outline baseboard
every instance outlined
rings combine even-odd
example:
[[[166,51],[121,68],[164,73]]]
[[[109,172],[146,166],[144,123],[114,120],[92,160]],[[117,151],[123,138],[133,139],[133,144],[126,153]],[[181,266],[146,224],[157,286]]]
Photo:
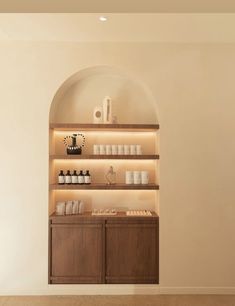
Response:
[[[37,290],[33,289],[33,290],[27,289],[29,290],[12,290],[0,291],[0,295],[12,295],[16,296],[29,295],[84,295],[154,295],[159,294],[159,285],[129,285],[131,284],[123,285],[116,285],[107,284],[103,285],[48,285],[48,289]]]
[[[48,285],[48,287],[43,289],[39,289],[11,290],[0,290],[0,296],[22,296],[55,295],[118,295],[156,295],[160,294],[169,295],[180,295],[178,294],[187,295],[235,295],[235,287],[164,287],[157,285],[110,285]]]
[[[212,294],[217,295],[215,294],[222,295],[234,295],[235,293],[235,287],[161,287],[159,288],[159,292],[160,294],[171,295],[175,295],[180,294],[185,295],[189,295],[193,294],[197,295],[214,295]]]

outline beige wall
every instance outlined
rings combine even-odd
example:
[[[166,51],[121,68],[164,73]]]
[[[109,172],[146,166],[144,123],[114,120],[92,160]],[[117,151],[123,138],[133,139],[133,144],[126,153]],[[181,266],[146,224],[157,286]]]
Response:
[[[112,292],[113,286],[47,286],[48,175],[48,125],[50,104],[56,91],[63,81],[78,70],[95,65],[110,65],[123,69],[141,79],[151,88],[156,100],[161,128],[160,215],[160,280],[162,288],[211,287],[231,288],[235,286],[234,262],[235,254],[235,232],[234,180],[235,146],[234,142],[235,122],[234,118],[235,110],[235,44],[175,44],[139,43],[135,44],[121,43],[84,44],[62,43],[35,43],[5,42],[0,44],[0,126],[1,130],[0,222],[0,239],[2,248],[0,254],[0,294],[11,294],[90,293]],[[136,287],[131,287],[134,293]]]

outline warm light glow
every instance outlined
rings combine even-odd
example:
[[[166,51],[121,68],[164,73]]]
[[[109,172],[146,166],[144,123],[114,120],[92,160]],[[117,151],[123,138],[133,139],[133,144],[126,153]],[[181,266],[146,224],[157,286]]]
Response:
[[[95,136],[99,135],[106,136],[117,137],[115,136],[125,137],[142,136],[146,137],[151,136],[155,136],[156,138],[156,131],[124,131],[126,132],[120,131],[106,131],[102,130],[98,131],[85,131],[81,130],[77,129],[79,130],[74,130],[64,131],[54,130],[55,135],[62,136],[72,135],[72,134],[80,132],[84,134],[88,134],[91,136]]]
[[[99,19],[100,21],[104,22],[108,20],[109,19],[105,16],[100,16]]]
[[[56,159],[52,160],[58,165],[58,163],[61,167],[64,164],[87,164],[89,160],[89,165],[96,166],[97,164],[101,164],[106,165],[112,163],[118,164],[119,166],[125,163],[127,164],[134,165],[138,168],[139,164],[141,163],[142,166],[141,167],[145,165],[151,167],[156,165],[155,163],[159,160],[151,160],[153,159],[146,160],[142,159],[138,160],[120,159],[95,159],[92,160],[88,158],[89,159],[79,159],[79,155],[78,154],[77,159]]]

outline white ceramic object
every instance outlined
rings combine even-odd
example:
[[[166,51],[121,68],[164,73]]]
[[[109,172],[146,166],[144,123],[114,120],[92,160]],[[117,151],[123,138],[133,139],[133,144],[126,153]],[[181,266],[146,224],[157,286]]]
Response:
[[[118,145],[118,155],[124,155],[124,145]]]
[[[79,214],[83,214],[85,210],[85,207],[84,202],[80,201],[79,208]]]
[[[71,215],[73,210],[72,208],[73,206],[73,201],[67,201],[66,203],[65,214],[67,215]]]
[[[93,154],[95,155],[99,155],[100,153],[100,145],[94,144],[93,147]]]
[[[97,106],[94,108],[93,115],[93,123],[101,123],[103,122],[103,118],[102,113],[103,111],[101,106]]]
[[[106,155],[111,155],[112,153],[112,146],[108,144],[107,146],[106,144]]]
[[[112,123],[112,101],[110,97],[106,96],[103,101],[103,123],[107,123],[110,124]]]
[[[126,184],[133,184],[134,183],[133,172],[134,171],[126,171],[125,180]]]
[[[64,215],[65,213],[65,202],[57,202],[56,205],[56,215]]]
[[[117,155],[118,153],[118,146],[116,145],[112,145],[112,155]]]
[[[133,175],[134,184],[141,184],[141,172],[139,171],[135,171],[134,170]]]
[[[78,200],[74,200],[73,203],[72,210],[72,214],[78,214],[79,212],[79,205],[80,201]]]
[[[138,155],[142,155],[142,149],[141,145],[136,145],[136,154]]]
[[[106,146],[102,144],[100,146],[100,153],[101,155],[105,155],[106,153]]]
[[[136,155],[136,145],[130,145],[130,154],[132,155]]]
[[[141,184],[148,184],[149,182],[149,175],[148,171],[141,171]]]
[[[130,153],[130,145],[124,145],[124,155],[129,155]]]

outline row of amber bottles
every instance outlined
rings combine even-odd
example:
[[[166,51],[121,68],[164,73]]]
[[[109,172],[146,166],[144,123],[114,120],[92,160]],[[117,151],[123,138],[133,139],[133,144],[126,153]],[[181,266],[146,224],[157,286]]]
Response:
[[[79,175],[75,169],[71,175],[70,170],[69,171],[68,169],[66,174],[63,173],[63,170],[60,170],[60,172],[58,176],[58,184],[62,185],[63,184],[90,184],[91,182],[91,176],[88,169],[85,173],[83,170],[80,170]]]

